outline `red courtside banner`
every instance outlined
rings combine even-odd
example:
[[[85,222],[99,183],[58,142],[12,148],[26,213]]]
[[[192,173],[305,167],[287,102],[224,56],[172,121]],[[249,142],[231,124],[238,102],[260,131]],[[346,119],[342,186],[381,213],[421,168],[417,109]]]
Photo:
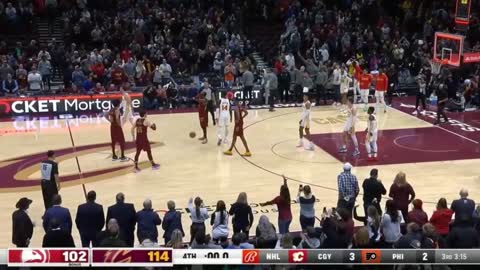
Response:
[[[463,63],[476,63],[480,62],[480,52],[464,52],[463,57]]]

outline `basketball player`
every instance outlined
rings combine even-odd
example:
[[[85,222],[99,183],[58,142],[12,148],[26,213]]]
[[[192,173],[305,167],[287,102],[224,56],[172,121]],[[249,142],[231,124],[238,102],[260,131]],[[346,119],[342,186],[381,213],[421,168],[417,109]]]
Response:
[[[375,89],[376,104],[377,110],[377,112],[381,104],[382,104],[384,108],[384,113],[387,113],[385,99],[385,94],[388,88],[388,78],[386,74],[381,70],[378,74],[375,79],[376,80]]]
[[[298,144],[297,147],[303,147],[304,145],[303,139],[304,137],[303,131],[305,130],[305,132],[308,138],[310,135],[310,131],[311,109],[311,104],[309,100],[308,95],[305,93],[303,97],[302,112],[301,118],[299,122],[299,137],[300,139]],[[304,148],[307,150],[314,150],[314,148],[313,144],[310,140],[307,144],[309,144]]]
[[[347,100],[347,119],[344,128],[342,136],[343,140],[343,144],[341,148],[339,150],[340,153],[345,153],[347,152],[347,148],[348,138],[350,137],[354,144],[355,148],[355,149],[352,155],[357,157],[360,153],[358,147],[358,141],[355,134],[355,126],[357,119],[357,111],[351,100]]]
[[[132,101],[130,96],[126,90],[122,87],[120,87],[120,91],[122,95],[122,101],[120,107],[123,111],[122,118],[122,125],[124,125],[128,119],[132,126],[134,125],[134,121],[133,110]],[[129,85],[127,82],[125,85],[128,91],[129,87]]]
[[[241,107],[238,100],[236,100],[235,103],[235,107],[234,111],[235,115],[235,120],[234,133],[232,141],[230,148],[226,151],[223,153],[226,155],[232,155],[232,151],[235,145],[238,136],[241,139],[243,143],[246,150],[246,152],[241,156],[249,157],[252,155],[248,147],[246,139],[245,140],[244,134],[243,119],[248,115],[248,111]]]
[[[375,114],[374,115],[375,108],[373,107],[369,107],[367,111],[368,116],[366,134],[366,139],[365,144],[368,155],[368,160],[371,161],[376,161],[377,157],[378,146],[377,145],[378,131],[378,127]]]
[[[198,113],[200,125],[202,129],[203,133],[203,137],[199,138],[200,141],[202,141],[202,144],[206,144],[208,141],[207,136],[208,116],[207,106],[207,102],[205,98],[206,94],[205,92],[200,92],[197,98],[198,106]]]
[[[135,172],[140,172],[141,171],[138,165],[138,160],[140,153],[142,150],[147,152],[148,158],[151,163],[153,170],[157,169],[161,166],[153,161],[153,157],[151,151],[150,143],[147,136],[148,128],[151,128],[152,130],[156,130],[156,126],[153,122],[152,124],[146,119],[147,115],[145,111],[141,111],[140,114],[140,118],[137,119],[134,126],[132,128],[131,132],[135,142],[136,142],[136,152],[134,161],[135,165]]]
[[[120,100],[115,100],[111,102],[113,107],[106,116],[106,118],[110,123],[111,142],[112,154],[112,160],[115,161],[119,159],[116,154],[115,147],[117,143],[120,145],[120,149],[121,153],[120,161],[124,162],[129,160],[124,156],[125,140],[123,132],[120,111]]]
[[[223,140],[224,144],[228,144],[228,132],[229,124],[232,120],[232,113],[231,109],[230,102],[233,97],[233,92],[227,92],[225,97],[220,99],[218,109],[217,107],[216,116],[217,120],[216,121],[218,125],[217,132],[218,142],[217,140],[217,145],[220,146]]]
[[[364,110],[366,110],[368,105],[368,101],[369,91],[372,81],[373,78],[371,74],[368,74],[368,70],[366,68],[360,77],[359,86],[360,84],[360,90],[361,100],[364,105]]]
[[[349,86],[352,81],[352,80],[348,75],[348,73],[345,67],[343,65],[340,77],[340,88],[341,98],[341,102],[343,106],[346,106],[347,102],[347,98],[349,89]]]

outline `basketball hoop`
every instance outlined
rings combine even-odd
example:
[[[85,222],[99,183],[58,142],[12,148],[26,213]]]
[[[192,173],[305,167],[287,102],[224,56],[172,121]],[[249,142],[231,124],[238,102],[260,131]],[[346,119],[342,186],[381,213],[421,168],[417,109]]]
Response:
[[[448,59],[443,59],[439,61],[439,60],[434,59],[430,61],[431,67],[432,76],[433,75],[439,75],[441,70],[442,65],[444,65],[448,63]]]

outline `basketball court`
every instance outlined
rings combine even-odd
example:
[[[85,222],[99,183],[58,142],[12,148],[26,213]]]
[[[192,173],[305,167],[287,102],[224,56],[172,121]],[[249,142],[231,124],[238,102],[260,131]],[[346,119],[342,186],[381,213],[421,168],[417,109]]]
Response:
[[[133,173],[133,162],[111,162],[109,123],[100,116],[87,116],[67,119],[43,117],[0,122],[0,138],[3,146],[0,150],[0,189],[2,200],[0,216],[4,221],[0,225],[0,245],[11,246],[11,214],[18,199],[25,196],[34,200],[28,213],[37,224],[32,241],[33,246],[40,246],[44,234],[42,226],[43,203],[40,188],[39,162],[45,158],[46,150],[56,150],[62,182],[63,205],[69,208],[74,220],[77,206],[84,201],[83,183],[87,191],[94,189],[97,193],[97,202],[106,207],[115,203],[115,194],[123,191],[126,195],[126,201],[134,203],[139,211],[145,198],[152,198],[154,207],[162,217],[168,200],[174,200],[183,215],[183,223],[186,233],[191,222],[185,210],[189,198],[200,196],[213,211],[217,200],[224,200],[227,204],[235,202],[239,192],[246,192],[255,216],[254,229],[261,214],[267,214],[275,225],[277,218],[275,206],[259,207],[258,203],[273,199],[278,194],[283,175],[288,176],[291,195],[295,199],[299,184],[312,185],[312,190],[318,201],[316,208],[318,216],[323,207],[335,207],[337,199],[337,175],[341,172],[342,162],[348,161],[352,163],[360,184],[372,168],[376,167],[385,186],[389,188],[397,172],[404,171],[420,199],[424,200],[427,213],[431,214],[439,197],[446,197],[449,203],[458,196],[458,191],[465,186],[474,200],[480,198],[480,143],[480,113],[470,112],[459,114],[449,114],[454,121],[440,126],[432,126],[435,116],[433,108],[424,116],[415,117],[410,115],[412,99],[395,99],[394,108],[389,108],[387,114],[379,113],[379,161],[375,163],[367,162],[363,141],[367,115],[360,109],[357,137],[361,145],[361,155],[356,158],[336,151],[340,145],[340,134],[346,117],[331,106],[314,107],[312,119],[312,139],[316,146],[314,152],[296,148],[300,108],[287,108],[271,113],[266,110],[250,110],[245,123],[245,135],[254,156],[247,158],[242,157],[235,151],[233,156],[224,156],[225,145],[218,147],[216,143],[216,127],[209,125],[209,143],[204,145],[187,135],[192,131],[200,132],[197,112],[149,115],[149,119],[157,125],[157,130],[149,133],[155,160],[161,164],[160,170],[151,170],[145,154],[141,155],[143,172]],[[299,231],[299,205],[292,204],[294,216],[290,230]],[[127,155],[133,159],[134,146],[132,142],[128,147]],[[76,244],[80,244],[78,232],[74,225],[73,233]],[[72,148],[67,122],[71,129],[76,149]],[[130,138],[129,123],[124,128],[126,139]],[[75,155],[79,160],[80,168],[83,174],[79,175]],[[238,151],[243,152],[243,145],[238,142]],[[356,204],[363,204],[360,194]]]

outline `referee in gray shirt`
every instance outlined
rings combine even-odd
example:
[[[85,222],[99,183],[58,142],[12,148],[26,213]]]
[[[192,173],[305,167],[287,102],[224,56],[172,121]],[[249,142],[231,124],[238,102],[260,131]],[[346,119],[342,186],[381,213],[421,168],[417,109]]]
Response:
[[[43,161],[40,166],[41,176],[41,186],[45,209],[52,207],[52,198],[57,195],[60,188],[60,185],[58,169],[58,164],[55,160],[55,152],[50,149],[47,153],[47,160]]]
[[[254,76],[252,72],[248,69],[243,73],[242,77],[243,91],[243,100],[245,105],[245,103],[247,99],[250,103],[252,101],[253,97],[252,92],[254,84]],[[247,97],[248,95],[248,99]]]
[[[213,121],[213,125],[216,125],[215,115],[214,114],[216,107],[215,97],[215,93],[214,91],[209,84],[207,80],[203,83],[203,87],[201,93],[205,93],[205,98],[207,102],[207,111],[210,112]]]

